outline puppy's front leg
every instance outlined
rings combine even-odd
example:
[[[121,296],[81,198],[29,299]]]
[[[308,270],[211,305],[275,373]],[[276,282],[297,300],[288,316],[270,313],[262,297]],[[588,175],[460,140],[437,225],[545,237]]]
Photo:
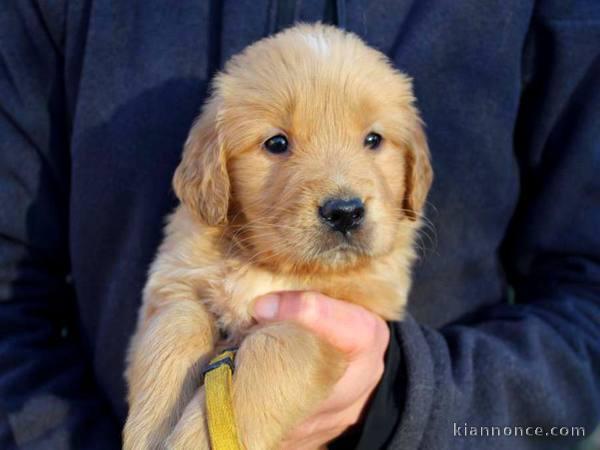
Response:
[[[132,343],[128,357],[128,368],[126,374],[129,387],[129,414],[123,434],[125,450],[140,450],[164,448],[166,439],[176,424],[183,410],[201,383],[200,373],[214,346],[215,331],[212,318],[201,303],[195,301],[178,299],[161,303],[142,316]]]
[[[345,369],[346,363],[341,353],[302,327],[291,323],[275,323],[260,328],[243,341],[236,359],[236,371],[234,375],[233,390],[234,410],[240,436],[246,449],[269,450],[278,448],[279,444],[291,428],[312,413],[321,401],[325,400]]]
[[[166,442],[166,449],[171,450],[211,450],[205,403],[205,389],[203,385],[197,394],[193,396],[183,413],[178,423]]]
[[[332,347],[298,325],[287,323],[277,323],[262,327],[245,338],[237,354],[233,379],[233,407],[241,443],[246,450],[276,450],[288,431],[306,417],[328,396],[337,380],[341,377],[346,365],[341,354]],[[210,449],[206,420],[204,387],[190,402],[175,430],[168,441],[168,449]]]

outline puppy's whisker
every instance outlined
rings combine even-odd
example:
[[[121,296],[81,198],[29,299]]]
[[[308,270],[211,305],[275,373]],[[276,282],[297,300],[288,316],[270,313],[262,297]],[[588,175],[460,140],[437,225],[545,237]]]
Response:
[[[250,266],[257,262],[262,262],[263,264],[273,258],[278,257],[282,257],[283,255],[282,250],[289,250],[290,248],[283,246],[284,247],[279,247],[269,248],[254,254],[247,262],[243,267],[245,269]],[[272,254],[265,258],[261,256],[265,254],[270,252]]]
[[[415,235],[413,244],[415,248],[422,257],[426,256],[429,250],[435,251],[437,247],[437,234],[433,223],[420,215],[416,217],[422,221],[422,227],[418,229]],[[387,222],[389,224],[396,225],[400,225],[405,222],[405,218],[401,217]],[[396,211],[401,212],[406,212],[411,210],[397,208]]]
[[[254,222],[256,223],[249,224],[246,226],[250,229],[259,229],[257,230],[266,229],[290,229],[296,231],[301,231],[301,228],[297,227],[297,226],[281,224],[277,224],[265,222]]]
[[[231,227],[236,228],[240,228],[249,227],[258,224],[258,225],[277,226],[281,226],[284,224],[278,224],[264,219],[260,219],[256,218],[258,219],[253,219],[248,221],[243,224],[232,224]],[[286,211],[291,213],[293,211],[289,210],[291,211]]]
[[[434,223],[426,216],[422,213],[418,213],[417,215],[417,219],[419,219],[422,223],[424,229],[428,229],[429,230],[434,234],[436,234],[435,227]],[[414,211],[402,208],[396,208],[395,211],[399,213],[405,214],[409,213],[414,215]]]
[[[252,250],[243,244],[250,242],[248,241],[259,240],[263,238],[267,238],[272,237],[272,232],[268,231],[264,231],[263,233],[254,233],[250,236],[247,236],[241,239],[238,238],[234,241],[232,241],[232,247],[237,246],[245,248],[247,250]],[[276,252],[278,248],[270,248],[259,253],[264,253],[269,251]],[[285,249],[290,250],[292,249],[292,245],[287,245]],[[257,255],[257,252],[251,255],[253,257]],[[230,248],[231,251],[234,250]]]

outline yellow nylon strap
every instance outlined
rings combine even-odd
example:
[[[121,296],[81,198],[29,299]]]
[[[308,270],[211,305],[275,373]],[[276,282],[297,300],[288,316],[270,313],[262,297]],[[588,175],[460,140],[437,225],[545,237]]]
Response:
[[[213,359],[205,372],[204,381],[206,401],[207,418],[212,450],[241,450],[238,438],[234,417],[232,403],[232,368],[235,352],[230,350],[226,350]]]

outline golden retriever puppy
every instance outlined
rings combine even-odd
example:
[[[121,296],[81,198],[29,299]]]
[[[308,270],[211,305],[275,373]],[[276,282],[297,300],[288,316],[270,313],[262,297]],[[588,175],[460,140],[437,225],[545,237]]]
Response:
[[[358,37],[330,26],[300,25],[255,43],[230,60],[214,80],[211,95],[190,132],[172,185],[181,203],[170,217],[162,244],[150,270],[135,335],[132,340],[127,361],[129,415],[124,431],[125,449],[209,449],[201,371],[209,359],[225,346],[239,345],[233,382],[233,407],[242,447],[251,450],[276,449],[283,436],[326,398],[346,366],[338,352],[302,328],[285,322],[258,327],[249,315],[253,299],[268,292],[286,290],[318,291],[362,306],[388,320],[401,319],[410,285],[413,245],[432,176],[427,145],[408,78],[393,68],[384,55],[364,44]]]

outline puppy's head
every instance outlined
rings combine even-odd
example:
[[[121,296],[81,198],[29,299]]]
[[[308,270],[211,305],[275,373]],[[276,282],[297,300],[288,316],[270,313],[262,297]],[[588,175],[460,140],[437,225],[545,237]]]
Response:
[[[225,234],[250,253],[255,263],[292,271],[327,271],[354,267],[394,250],[399,234],[407,235],[416,228],[432,178],[426,141],[414,101],[410,80],[392,68],[385,56],[367,46],[354,35],[323,25],[301,25],[256,43],[231,60],[214,81],[212,94],[188,138],[181,163],[174,176],[174,188],[181,201],[207,225],[225,227]]]

